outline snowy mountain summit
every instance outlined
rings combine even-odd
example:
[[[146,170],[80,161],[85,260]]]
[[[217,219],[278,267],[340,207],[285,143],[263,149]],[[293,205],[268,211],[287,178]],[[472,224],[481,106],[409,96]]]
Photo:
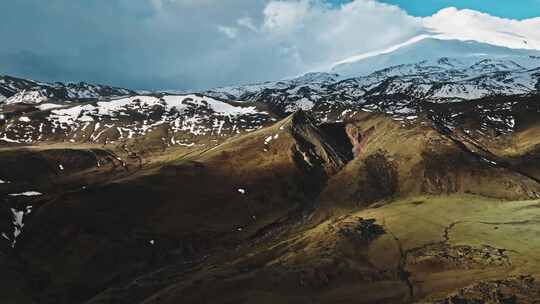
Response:
[[[540,18],[519,21],[499,18],[471,10],[459,10],[455,8],[446,8],[432,16],[418,19],[422,30],[407,40],[380,50],[357,54],[336,62],[327,68],[292,79],[237,87],[219,88],[204,92],[211,96],[268,103],[283,113],[290,113],[298,109],[311,110],[322,119],[334,119],[352,107],[383,111],[389,113],[410,113],[419,101],[441,103],[466,101],[488,97],[538,94],[540,69]]]
[[[348,76],[362,76],[367,75],[377,70],[395,65],[416,63],[425,60],[432,60],[446,57],[466,59],[470,61],[487,58],[506,59],[513,60],[526,67],[531,68],[536,68],[536,60],[531,61],[530,57],[540,57],[540,18],[531,19],[520,21],[504,19],[471,10],[459,10],[453,7],[444,9],[432,16],[421,19],[423,31],[408,40],[385,49],[354,55],[334,63],[330,69],[333,72]]]

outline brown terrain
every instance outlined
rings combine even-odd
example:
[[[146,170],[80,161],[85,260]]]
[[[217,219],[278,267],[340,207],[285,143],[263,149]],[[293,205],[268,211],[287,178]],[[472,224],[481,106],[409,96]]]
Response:
[[[0,304],[61,303],[409,303],[540,303],[540,128],[538,97],[516,97],[510,108],[497,106],[508,102],[510,97],[440,105],[427,105],[412,119],[400,119],[383,113],[356,111],[342,121],[323,124],[301,110],[255,131],[228,135],[205,145],[169,147],[155,144],[162,135],[151,134],[114,143],[72,142],[55,139],[29,145],[5,144],[0,150],[0,234]],[[489,115],[514,119],[511,130],[496,122],[485,122]],[[41,195],[18,195],[33,190]]]

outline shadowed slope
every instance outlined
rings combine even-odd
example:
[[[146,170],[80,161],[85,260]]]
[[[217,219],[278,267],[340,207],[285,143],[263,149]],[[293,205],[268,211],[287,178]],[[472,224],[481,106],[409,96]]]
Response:
[[[177,267],[197,261],[217,251],[230,250],[246,241],[277,235],[310,214],[315,206],[315,201],[329,176],[336,173],[348,160],[325,134],[317,128],[312,119],[303,112],[297,112],[281,122],[268,128],[231,139],[220,145],[206,150],[196,150],[171,160],[148,164],[132,174],[113,178],[105,183],[90,184],[75,191],[61,192],[52,200],[34,210],[28,219],[14,251],[30,273],[39,279],[34,294],[40,303],[68,303],[81,302],[107,287],[124,285],[133,278],[164,266]],[[133,295],[134,299],[143,295]]]

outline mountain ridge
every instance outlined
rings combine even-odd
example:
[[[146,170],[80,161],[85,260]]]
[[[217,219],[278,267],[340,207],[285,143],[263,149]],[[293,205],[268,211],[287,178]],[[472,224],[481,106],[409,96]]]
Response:
[[[102,98],[115,97],[135,94],[135,91],[122,88],[100,85],[90,84],[83,82],[65,84],[60,82],[48,83],[25,79],[4,75],[0,75],[0,103],[14,104],[17,103],[39,103],[47,101],[85,101],[101,99]]]
[[[7,143],[29,143],[52,139],[77,142],[86,141],[111,142],[143,136],[152,130],[156,130],[165,145],[176,144],[196,144],[198,137],[204,138],[207,133],[214,133],[213,137],[219,139],[221,131],[231,134],[262,128],[278,117],[284,117],[299,109],[311,111],[320,122],[339,122],[358,111],[379,111],[393,115],[400,120],[418,115],[422,111],[424,103],[445,103],[464,102],[500,96],[537,96],[540,85],[540,57],[519,57],[522,61],[496,58],[453,58],[447,57],[388,67],[366,76],[349,78],[327,73],[312,73],[292,79],[233,88],[219,88],[194,94],[174,95],[167,93],[157,93],[150,95],[139,95],[132,91],[111,91],[119,93],[131,93],[130,97],[112,96],[107,94],[89,102],[84,99],[76,101],[50,99],[23,101],[17,97],[27,94],[26,82],[32,87],[36,82],[21,80],[21,91],[3,103],[4,123],[0,128],[0,141]],[[84,135],[89,124],[94,126],[96,134]],[[251,115],[246,109],[253,108]]]

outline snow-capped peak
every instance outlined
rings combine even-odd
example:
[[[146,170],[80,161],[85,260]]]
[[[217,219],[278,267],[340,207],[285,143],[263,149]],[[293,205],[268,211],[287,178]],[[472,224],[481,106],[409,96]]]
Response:
[[[331,71],[343,74],[344,67],[348,70],[345,74],[365,75],[380,69],[390,66],[415,62],[425,59],[433,59],[443,57],[459,57],[482,56],[486,57],[516,55],[521,56],[538,55],[540,50],[540,17],[524,20],[514,20],[501,18],[471,10],[460,10],[453,7],[443,9],[432,16],[419,19],[423,27],[423,31],[405,41],[386,48],[352,56],[339,61],[334,64]],[[360,62],[364,66],[361,70],[351,69],[350,65]],[[365,67],[376,63],[372,70]],[[391,58],[393,54],[399,55],[400,58]],[[365,64],[367,60],[371,64]],[[408,56],[403,56],[404,52]]]
[[[516,20],[500,18],[476,11],[467,9],[460,10],[454,7],[450,7],[441,10],[432,16],[423,18],[422,22],[426,30],[431,34],[433,38],[448,40],[475,41],[510,48],[536,50],[540,50],[540,17],[520,21]]]
[[[6,104],[10,104],[23,103],[23,102],[33,104],[38,104],[48,100],[49,96],[45,90],[35,89],[37,90],[23,90],[17,93],[6,100],[5,101]]]
[[[426,60],[431,61],[435,61],[441,58],[449,58],[458,59],[472,64],[487,59],[508,61],[512,61],[525,68],[531,69],[540,66],[539,62],[536,58],[540,55],[540,51],[523,49],[515,49],[474,41],[466,41],[434,38],[425,36],[420,39],[413,40],[409,43],[401,45],[387,52],[383,52],[370,56],[363,57],[359,56],[353,60],[349,60],[343,61],[333,67],[331,71],[346,77],[366,76],[376,71],[389,67],[416,63]]]

